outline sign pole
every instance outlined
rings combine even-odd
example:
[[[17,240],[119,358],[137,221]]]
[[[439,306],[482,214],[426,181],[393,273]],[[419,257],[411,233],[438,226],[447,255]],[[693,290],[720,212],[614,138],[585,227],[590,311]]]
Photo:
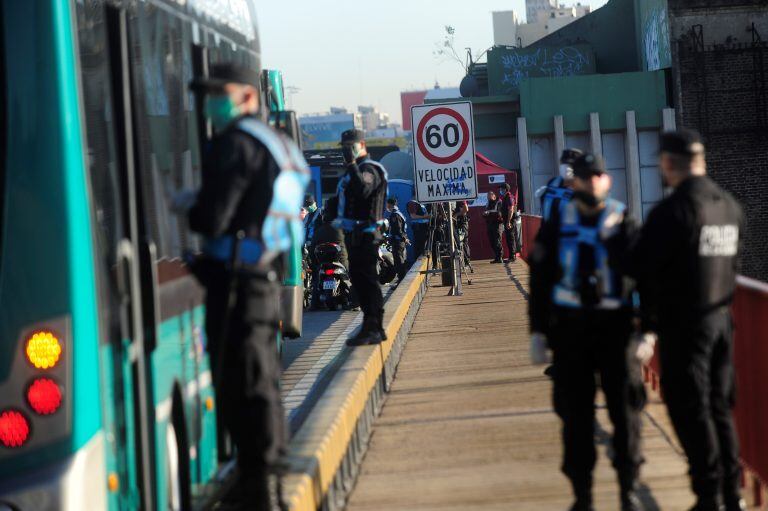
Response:
[[[450,244],[450,251],[452,264],[451,271],[451,280],[452,286],[449,295],[454,296],[462,296],[460,277],[457,261],[457,256],[455,240],[455,235],[453,221],[453,201],[448,201],[448,215]]]

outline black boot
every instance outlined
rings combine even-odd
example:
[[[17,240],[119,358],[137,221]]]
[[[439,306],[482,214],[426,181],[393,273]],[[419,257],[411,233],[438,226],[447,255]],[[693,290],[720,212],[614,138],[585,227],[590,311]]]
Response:
[[[358,334],[346,341],[346,346],[355,347],[370,344],[380,344],[383,340],[380,330],[377,318],[365,317],[363,323],[363,324]]]
[[[591,499],[587,501],[587,500],[577,498],[574,503],[569,509],[569,511],[594,511],[594,507],[592,505]]]
[[[579,483],[572,481],[573,492],[575,497],[575,500],[569,511],[594,511],[592,500],[592,484],[591,479],[587,482]]]
[[[741,498],[741,494],[737,491],[730,494],[726,492],[723,496],[723,501],[725,504],[725,511],[746,511],[747,507],[747,503]]]
[[[637,480],[635,476],[621,477],[620,475],[620,491],[621,511],[644,511],[644,507],[637,493]]]
[[[720,495],[709,495],[707,496],[699,496],[696,505],[689,511],[723,511],[724,507],[721,502]]]

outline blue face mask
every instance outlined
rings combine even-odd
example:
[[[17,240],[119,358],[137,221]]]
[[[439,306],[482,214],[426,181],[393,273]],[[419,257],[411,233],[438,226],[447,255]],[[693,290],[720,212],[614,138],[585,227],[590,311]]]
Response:
[[[217,131],[221,131],[234,120],[241,115],[240,110],[229,95],[209,95],[205,97],[204,110],[204,116],[210,120]]]

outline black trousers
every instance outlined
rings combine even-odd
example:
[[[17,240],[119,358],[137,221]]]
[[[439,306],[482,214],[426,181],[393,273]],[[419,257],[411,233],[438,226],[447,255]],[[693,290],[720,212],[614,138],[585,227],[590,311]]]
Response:
[[[412,222],[411,226],[414,237],[414,245],[413,243],[415,257],[417,258],[424,254],[425,251],[429,233],[429,223],[427,222],[422,223]]]
[[[399,280],[403,279],[409,268],[407,261],[407,247],[405,243],[397,241],[392,241],[392,253],[396,272]]]
[[[661,384],[671,420],[689,461],[693,492],[700,497],[706,498],[721,492],[726,498],[738,496],[740,469],[738,458],[738,439],[732,416],[732,410],[735,400],[735,380],[733,364],[732,327],[730,312],[726,309],[699,318],[660,328],[660,340],[659,351],[662,373]]]
[[[221,265],[208,282],[206,301],[206,330],[217,395],[219,413],[237,448],[239,468],[243,481],[252,481],[253,489],[265,485],[266,476],[277,464],[287,445],[288,435],[279,387],[281,363],[277,349],[277,340],[279,316],[279,283],[248,277],[238,277],[234,282],[234,307],[228,312],[231,276]]]
[[[364,234],[357,236],[347,234],[346,243],[349,256],[349,265],[350,279],[357,296],[364,315],[363,327],[367,328],[377,325],[380,329],[384,313],[383,298],[378,278],[377,264],[378,258],[378,242],[373,234]]]
[[[514,258],[516,253],[520,252],[521,247],[520,246],[518,231],[513,221],[510,228],[504,227],[504,235],[510,259]]]
[[[502,229],[502,225],[498,223],[487,223],[487,231],[488,237],[490,244],[494,251],[495,259],[501,260],[503,256],[502,238],[501,237]]]
[[[587,312],[579,314],[569,311],[555,316],[559,318],[549,335],[554,357],[553,378],[553,399],[555,411],[562,421],[563,460],[561,470],[571,481],[576,495],[588,495],[591,490],[592,474],[596,461],[596,451],[594,438],[596,381],[597,376],[606,399],[609,416],[614,427],[612,443],[614,455],[613,464],[621,480],[630,481],[637,477],[643,459],[640,451],[641,433],[641,420],[640,413],[646,402],[646,396],[642,378],[641,365],[629,348],[631,324],[629,312]]]

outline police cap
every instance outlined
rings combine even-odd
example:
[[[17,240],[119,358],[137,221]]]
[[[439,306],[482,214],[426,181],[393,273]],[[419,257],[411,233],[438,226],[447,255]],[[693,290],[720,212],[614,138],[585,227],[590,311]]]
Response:
[[[682,156],[692,156],[704,153],[704,146],[699,133],[693,130],[685,129],[663,133],[660,137],[660,147],[659,151]]]
[[[204,77],[197,77],[190,82],[190,88],[195,91],[199,91],[204,92],[213,89],[221,89],[227,84],[234,83],[236,84],[249,85],[260,89],[260,76],[258,71],[232,63],[217,63],[212,66],[208,76]]]
[[[560,163],[567,164],[571,165],[577,158],[583,154],[581,150],[574,148],[567,148],[563,150],[560,159]]]
[[[594,155],[590,153],[585,153],[575,159],[572,165],[575,177],[582,178],[589,178],[594,175],[599,175],[607,173],[603,159],[598,155]]]
[[[341,140],[340,145],[349,143],[350,144],[355,143],[364,142],[365,139],[363,131],[358,129],[351,129],[343,132],[341,136]]]

